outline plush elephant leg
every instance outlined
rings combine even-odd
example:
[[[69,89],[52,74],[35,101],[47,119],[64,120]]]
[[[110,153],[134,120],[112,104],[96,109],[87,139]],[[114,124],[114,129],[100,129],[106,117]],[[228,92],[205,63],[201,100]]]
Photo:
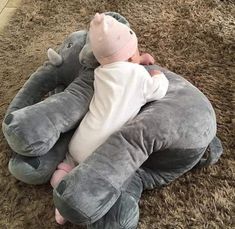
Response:
[[[88,228],[95,229],[95,228],[106,229],[112,228],[113,229],[126,228],[131,229],[137,227],[139,216],[139,209],[138,204],[143,188],[141,179],[137,173],[126,181],[120,189],[115,189],[111,184],[106,182],[102,177],[96,176],[90,183],[89,181],[93,176],[91,169],[85,178],[81,173],[76,173],[76,169],[85,165],[79,165],[78,167],[67,175],[54,190],[53,195],[55,206],[66,219],[75,224],[83,224],[88,225]],[[80,185],[76,186],[71,186],[74,188],[69,188],[71,184],[76,181],[80,182]],[[69,202],[70,198],[74,198],[73,193],[77,198],[74,199],[74,207]],[[91,201],[88,207],[86,203],[88,195]],[[97,184],[101,184],[98,187]],[[93,187],[88,187],[87,185],[91,186]]]
[[[191,169],[200,161],[206,149],[207,148],[199,148],[201,149],[196,149],[178,150],[176,149],[163,152],[156,152],[155,154],[151,155],[152,159],[143,164],[145,165],[137,170],[135,174],[131,179],[128,184],[123,187],[121,194],[115,204],[111,208],[106,215],[105,215],[100,219],[87,227],[90,229],[107,229],[111,228],[116,229],[128,229],[137,228],[138,221],[139,217],[139,209],[138,204],[141,194],[143,190],[150,190],[156,188],[161,188],[167,185],[171,182]],[[155,167],[151,166],[153,159],[155,162]],[[144,167],[145,166],[153,167],[152,168]]]
[[[128,180],[127,184],[123,185],[122,189],[121,194],[118,199],[108,212],[100,219],[87,227],[89,229],[111,229],[109,228],[116,229],[133,229],[137,228],[137,226],[139,219],[139,208],[138,203],[141,196],[141,194],[143,190],[143,185],[141,179],[138,174],[139,173],[135,173],[135,175]]]
[[[75,224],[81,224],[90,225],[96,223],[99,227],[99,223],[108,223],[104,221],[114,219],[114,214],[118,218],[119,209],[123,208],[123,199],[128,203],[127,199],[127,194],[123,195],[123,186],[130,177],[128,175],[133,168],[127,168],[127,164],[120,163],[119,159],[127,156],[127,150],[120,151],[120,148],[108,148],[110,145],[103,145],[82,163],[75,168],[67,175],[63,179],[53,192],[53,197],[55,205],[63,217]],[[142,164],[141,169],[137,169],[137,172],[140,177],[143,184],[143,189],[151,189],[157,187],[163,187],[193,168],[201,159],[207,147],[194,149],[168,149],[156,152],[151,154],[147,161]],[[115,139],[116,135],[112,135],[108,141]],[[133,207],[129,207],[133,209],[138,206],[132,202]],[[112,158],[106,156],[112,153]],[[117,154],[115,150],[119,150]],[[129,217],[127,216],[126,223]],[[108,213],[111,208],[113,209]],[[130,224],[135,225],[132,222]]]
[[[209,153],[207,157],[203,157],[195,167],[196,168],[200,168],[215,164],[219,159],[223,152],[223,149],[222,144],[220,140],[217,136],[215,136],[209,145]]]
[[[42,156],[34,157],[28,157],[20,155],[14,153],[13,157],[10,159],[8,167],[10,172],[13,176],[19,180],[29,184],[42,184],[47,182],[50,178],[59,163],[63,160],[68,149],[68,145],[73,133],[73,131],[66,134],[62,135],[52,149],[46,154]]]
[[[167,185],[182,175],[194,168],[198,164],[205,152],[207,148],[199,148],[197,149],[176,149],[166,150],[154,153],[150,157],[141,167],[137,172],[141,178],[143,185],[143,190],[150,190],[156,188],[161,188]]]

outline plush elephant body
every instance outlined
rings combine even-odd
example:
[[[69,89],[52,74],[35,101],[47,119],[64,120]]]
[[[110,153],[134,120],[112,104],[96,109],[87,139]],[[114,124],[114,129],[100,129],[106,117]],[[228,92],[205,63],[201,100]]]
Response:
[[[169,81],[169,90],[163,99],[146,104],[135,118],[109,137],[107,141],[82,163],[66,176],[54,190],[54,201],[61,214],[75,224],[87,224],[89,228],[136,228],[138,221],[138,201],[143,190],[164,186],[191,169],[196,165],[202,166],[216,163],[222,152],[222,146],[216,135],[216,119],[214,111],[208,99],[195,87],[182,77],[161,67],[155,65],[150,67],[164,72]],[[69,36],[59,50],[58,55],[52,53],[53,58],[49,55],[49,61],[40,68],[30,78],[16,96],[10,105],[3,123],[3,132],[11,148],[15,152],[9,163],[9,170],[16,178],[30,184],[41,184],[48,181],[59,163],[63,160],[68,149],[68,145],[74,130],[88,110],[89,104],[93,94],[94,67],[98,65],[92,54],[86,32],[80,31]],[[67,89],[59,93],[55,94],[40,102],[41,98],[50,91],[61,86]],[[210,155],[207,160],[202,158],[208,146],[211,147]],[[109,13],[124,23],[129,24],[123,17],[115,13]]]

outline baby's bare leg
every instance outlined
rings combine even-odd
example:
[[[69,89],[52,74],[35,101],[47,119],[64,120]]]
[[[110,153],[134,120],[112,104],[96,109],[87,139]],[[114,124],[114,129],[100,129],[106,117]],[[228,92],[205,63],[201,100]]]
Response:
[[[50,182],[53,188],[57,186],[63,178],[66,175],[75,167],[75,163],[72,158],[70,154],[68,153],[67,152],[65,160],[57,166],[57,170],[55,170],[54,174],[53,174]]]
[[[50,182],[53,188],[54,188],[60,183],[64,176],[65,176],[75,167],[75,163],[73,159],[69,153],[67,153],[64,161],[58,165],[57,169],[54,173],[52,177]],[[63,225],[66,221],[66,219],[62,216],[58,210],[59,209],[55,209],[55,218],[57,223],[61,225]]]

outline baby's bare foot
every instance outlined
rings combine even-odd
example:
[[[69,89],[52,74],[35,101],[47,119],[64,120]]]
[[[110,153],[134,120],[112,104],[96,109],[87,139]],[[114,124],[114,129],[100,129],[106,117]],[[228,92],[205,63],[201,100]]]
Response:
[[[58,209],[55,209],[55,216],[56,222],[61,225],[62,225],[66,223],[66,219],[59,213]]]

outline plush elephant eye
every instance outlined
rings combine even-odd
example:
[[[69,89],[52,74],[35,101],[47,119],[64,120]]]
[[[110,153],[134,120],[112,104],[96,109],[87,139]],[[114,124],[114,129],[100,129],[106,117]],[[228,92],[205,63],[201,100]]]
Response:
[[[132,36],[133,33],[130,29],[130,33]]]
[[[67,48],[71,48],[73,44],[72,43],[68,43]]]

